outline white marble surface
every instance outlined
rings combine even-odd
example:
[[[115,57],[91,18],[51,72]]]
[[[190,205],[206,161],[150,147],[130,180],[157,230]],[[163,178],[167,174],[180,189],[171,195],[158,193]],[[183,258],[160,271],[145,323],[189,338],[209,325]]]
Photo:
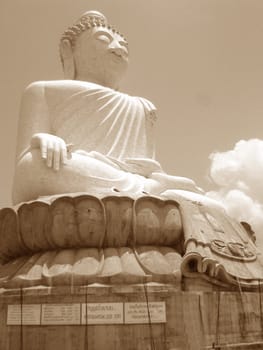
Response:
[[[74,40],[63,37],[60,45],[62,60],[64,64],[66,78],[76,78],[71,80],[35,82],[26,89],[22,101],[18,132],[17,159],[13,193],[14,203],[35,199],[39,196],[66,193],[112,190],[117,190],[126,194],[146,192],[150,194],[160,194],[167,189],[180,189],[195,192],[199,191],[192,180],[186,178],[167,175],[163,171],[160,164],[154,159],[154,126],[156,119],[155,105],[145,99],[127,95],[116,90],[128,64],[128,49],[126,39],[110,27],[105,27],[93,21],[100,15],[84,15],[77,24],[85,23],[92,24],[91,28],[86,28],[74,36]]]

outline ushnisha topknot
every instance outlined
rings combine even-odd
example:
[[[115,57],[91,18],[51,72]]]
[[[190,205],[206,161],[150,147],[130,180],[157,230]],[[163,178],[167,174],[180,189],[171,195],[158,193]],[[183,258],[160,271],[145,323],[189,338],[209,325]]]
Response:
[[[107,19],[103,14],[97,11],[91,10],[93,11],[88,11],[83,14],[74,25],[68,28],[63,34],[60,41],[63,42],[64,40],[68,40],[70,42],[72,49],[74,46],[77,38],[82,32],[90,29],[93,27],[106,27],[114,32],[118,33],[121,36],[127,41],[123,35],[119,32],[112,26],[108,24]]]

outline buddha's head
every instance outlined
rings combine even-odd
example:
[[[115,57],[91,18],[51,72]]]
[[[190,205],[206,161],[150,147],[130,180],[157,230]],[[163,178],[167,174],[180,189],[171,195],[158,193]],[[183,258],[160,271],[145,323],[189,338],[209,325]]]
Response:
[[[116,89],[119,87],[119,83],[125,72],[128,66],[128,44],[125,38],[117,31],[112,27],[107,24],[107,20],[104,15],[96,11],[90,11],[83,14],[76,24],[64,32],[60,42],[60,54],[66,79],[73,79],[92,82]]]

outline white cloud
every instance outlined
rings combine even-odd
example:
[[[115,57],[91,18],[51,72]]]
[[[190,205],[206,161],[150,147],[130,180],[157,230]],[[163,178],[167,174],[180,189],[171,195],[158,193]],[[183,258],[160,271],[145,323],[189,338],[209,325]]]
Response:
[[[220,201],[225,207],[228,213],[240,221],[244,221],[248,222],[256,233],[258,245],[263,247],[263,141],[258,139],[242,140],[236,143],[235,147],[231,150],[224,152],[218,152],[210,155],[211,162],[210,175],[211,179],[218,187],[218,189],[208,192],[207,195]]]

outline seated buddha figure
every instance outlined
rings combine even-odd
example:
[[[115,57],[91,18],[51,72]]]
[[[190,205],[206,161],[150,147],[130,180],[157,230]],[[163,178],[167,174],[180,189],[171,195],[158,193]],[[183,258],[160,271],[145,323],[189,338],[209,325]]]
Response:
[[[60,53],[66,80],[35,82],[28,86],[23,96],[18,132],[17,159],[13,191],[13,200],[15,204],[45,196],[57,194],[82,192],[97,193],[106,193],[114,191],[135,195],[144,193],[159,195],[170,189],[199,192],[193,181],[183,177],[170,176],[163,171],[160,164],[154,159],[154,126],[156,119],[156,111],[154,105],[144,98],[131,96],[118,91],[120,81],[128,66],[129,49],[126,39],[108,24],[106,18],[97,11],[89,11],[82,15],[76,24],[64,32],[60,44]]]
[[[124,276],[177,276],[177,272],[185,277],[202,276],[206,280],[236,285],[242,283],[246,288],[253,280],[252,287],[263,279],[263,263],[254,244],[242,226],[227,215],[220,204],[206,196],[189,178],[167,175],[154,157],[154,132],[156,117],[156,110],[153,104],[144,98],[132,96],[119,91],[119,84],[128,66],[129,49],[126,39],[117,31],[107,24],[106,18],[98,12],[90,11],[83,14],[79,20],[63,34],[60,44],[60,53],[66,80],[36,82],[29,85],[23,96],[18,130],[17,159],[13,190],[13,203],[30,202],[17,206],[18,214],[11,210],[0,211],[0,254],[4,259],[18,258],[5,266],[9,273],[2,272],[2,276],[12,282],[10,275],[14,275],[14,283],[32,283],[32,260],[44,269],[33,283],[58,283],[61,274],[71,283],[79,278],[85,284],[91,275],[102,277],[117,275],[121,270]],[[14,272],[16,265],[22,265],[22,270]],[[33,255],[20,258],[23,253]],[[23,259],[29,259],[26,265]]]

